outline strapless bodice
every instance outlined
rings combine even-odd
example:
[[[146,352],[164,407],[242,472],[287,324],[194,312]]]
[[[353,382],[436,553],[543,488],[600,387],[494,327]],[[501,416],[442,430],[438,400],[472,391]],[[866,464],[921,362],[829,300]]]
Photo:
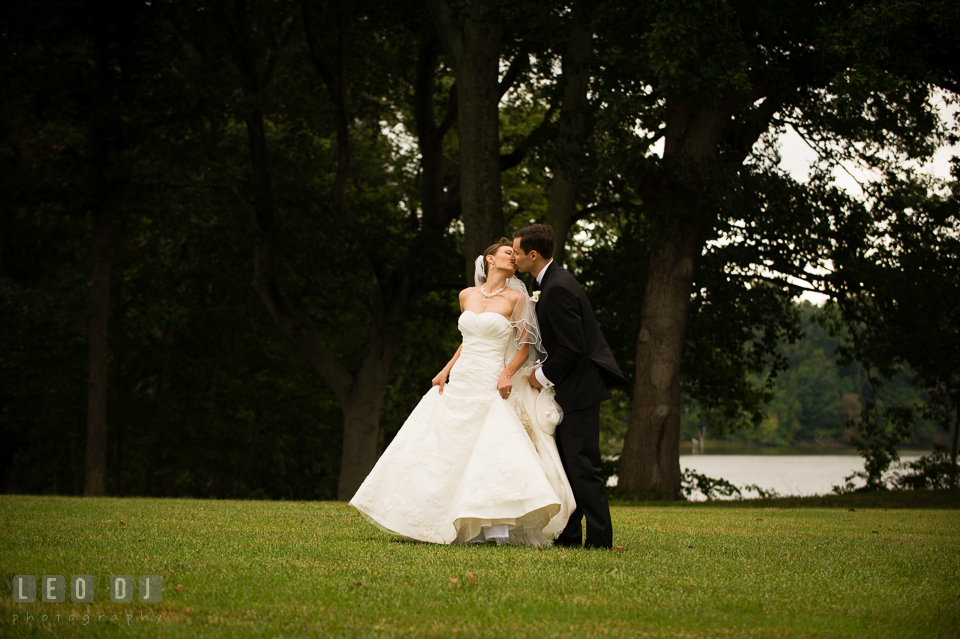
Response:
[[[465,350],[469,343],[470,348],[485,347],[489,350],[504,349],[508,338],[513,334],[513,328],[509,320],[499,313],[491,312],[476,313],[472,311],[466,311],[461,314],[458,325],[463,337]]]
[[[461,353],[451,372],[450,383],[457,386],[468,387],[477,390],[495,390],[498,377],[505,365],[504,356],[509,341],[513,336],[515,331],[509,320],[501,314],[493,312],[476,313],[472,311],[466,311],[460,315],[458,325],[463,337]]]

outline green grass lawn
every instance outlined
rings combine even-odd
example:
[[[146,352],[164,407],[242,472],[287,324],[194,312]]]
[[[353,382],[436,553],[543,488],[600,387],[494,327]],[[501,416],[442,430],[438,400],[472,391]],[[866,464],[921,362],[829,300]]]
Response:
[[[164,637],[308,636],[551,637],[659,636],[856,637],[960,637],[960,511],[948,508],[840,508],[617,505],[612,510],[620,552],[477,546],[438,546],[400,541],[367,524],[351,507],[338,503],[0,496],[0,564],[5,580],[0,637],[35,636],[86,637],[138,635]],[[16,574],[94,575],[97,599],[91,604],[40,603],[14,604],[10,583]],[[163,602],[155,604],[111,603],[106,588],[110,574],[163,576]]]

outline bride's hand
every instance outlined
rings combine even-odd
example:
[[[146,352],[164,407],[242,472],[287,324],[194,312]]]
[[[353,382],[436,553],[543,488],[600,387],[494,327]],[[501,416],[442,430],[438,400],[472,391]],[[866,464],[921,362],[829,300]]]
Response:
[[[448,377],[448,370],[442,370],[438,375],[433,378],[432,382],[432,386],[439,386],[439,394],[442,395],[444,386]]]
[[[497,390],[503,399],[508,399],[513,389],[512,380],[505,369],[501,374],[498,383]]]

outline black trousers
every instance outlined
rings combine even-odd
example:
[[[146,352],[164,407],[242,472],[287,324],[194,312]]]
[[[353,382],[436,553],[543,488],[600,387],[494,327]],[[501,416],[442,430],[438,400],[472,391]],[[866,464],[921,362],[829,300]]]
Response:
[[[563,420],[558,426],[555,433],[556,444],[576,502],[576,507],[565,528],[555,540],[557,545],[597,547],[608,548],[612,547],[612,526],[604,478],[602,474],[599,444],[599,415],[600,403],[584,409],[564,414]],[[586,541],[583,543],[582,522],[586,518]]]

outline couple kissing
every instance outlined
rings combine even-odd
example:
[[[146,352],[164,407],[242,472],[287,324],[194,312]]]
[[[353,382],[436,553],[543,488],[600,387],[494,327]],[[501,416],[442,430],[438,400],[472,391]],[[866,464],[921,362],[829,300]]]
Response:
[[[459,293],[462,342],[350,501],[373,525],[413,540],[435,543],[483,543],[600,548],[612,548],[613,533],[599,449],[599,408],[610,395],[609,387],[625,383],[582,288],[571,274],[553,261],[555,242],[551,227],[536,223],[489,247],[476,261],[475,285]],[[515,273],[519,271],[534,277],[532,297]]]

